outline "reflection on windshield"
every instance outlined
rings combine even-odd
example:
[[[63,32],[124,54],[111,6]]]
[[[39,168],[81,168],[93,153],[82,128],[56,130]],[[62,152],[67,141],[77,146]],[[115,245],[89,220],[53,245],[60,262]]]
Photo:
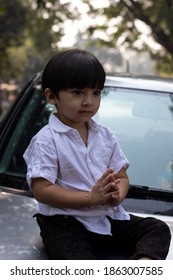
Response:
[[[173,108],[173,99],[172,94],[159,93],[146,91],[127,89],[118,89],[113,87],[109,87],[104,90],[100,109],[94,119],[101,124],[110,128],[116,135],[125,154],[130,161],[129,176],[131,183],[134,184],[145,185],[151,187],[173,190]]]

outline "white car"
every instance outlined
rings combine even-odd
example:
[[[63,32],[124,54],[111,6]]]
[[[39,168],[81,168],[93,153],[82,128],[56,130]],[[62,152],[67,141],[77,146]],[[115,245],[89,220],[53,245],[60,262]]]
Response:
[[[105,126],[109,127],[116,135],[123,150],[130,163],[130,167],[128,173],[130,180],[130,189],[127,197],[123,203],[125,208],[131,213],[142,216],[152,216],[161,219],[167,223],[173,234],[173,81],[168,79],[159,79],[148,77],[144,77],[125,75],[107,75],[105,86],[102,96],[101,106],[98,113],[94,118],[98,122]],[[0,259],[12,260],[31,259],[36,260],[49,259],[43,247],[41,239],[39,235],[39,229],[33,217],[35,212],[36,202],[26,182],[26,166],[23,158],[23,154],[32,137],[40,128],[46,124],[50,113],[55,109],[51,105],[47,104],[42,92],[40,82],[41,73],[37,73],[33,78],[26,86],[20,94],[15,103],[1,122],[0,127],[0,247]],[[116,255],[115,252],[104,252],[97,258],[104,259],[127,259],[128,257],[120,252]],[[173,244],[171,243],[170,250],[167,258],[173,260]]]

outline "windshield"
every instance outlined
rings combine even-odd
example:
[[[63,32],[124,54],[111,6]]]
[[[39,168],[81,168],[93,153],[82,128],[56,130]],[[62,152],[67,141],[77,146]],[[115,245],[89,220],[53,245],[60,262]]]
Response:
[[[155,188],[173,190],[173,94],[162,93],[132,89],[126,89],[111,87],[106,87],[103,94],[100,110],[95,117],[95,120],[101,124],[110,128],[116,135],[123,151],[130,162],[130,166],[128,172],[131,184],[143,185]]]
[[[139,90],[125,89],[113,87],[105,87],[102,96],[101,106],[97,114],[94,118],[97,122],[111,129],[116,136],[124,153],[130,162],[130,166],[128,170],[129,179],[131,184],[147,186],[152,188],[156,188],[168,190],[173,190],[173,99],[172,94],[160,93]],[[49,105],[44,98],[41,89],[40,85],[36,84],[30,91],[26,100],[20,108],[20,114],[13,118],[13,122],[5,139],[5,149],[1,151],[0,166],[0,173],[12,175],[20,177],[24,179],[26,172],[26,166],[23,158],[23,154],[31,139],[47,122],[50,114],[54,110],[54,106]]]

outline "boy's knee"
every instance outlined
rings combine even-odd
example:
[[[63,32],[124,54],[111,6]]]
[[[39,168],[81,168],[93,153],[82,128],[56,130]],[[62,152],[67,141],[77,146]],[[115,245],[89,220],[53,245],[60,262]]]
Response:
[[[169,243],[169,240],[171,240],[171,232],[169,226],[166,224],[167,223],[159,219],[155,218],[151,218],[154,226],[155,226],[155,230],[157,230],[160,236],[161,234],[165,236],[163,237],[166,238]]]

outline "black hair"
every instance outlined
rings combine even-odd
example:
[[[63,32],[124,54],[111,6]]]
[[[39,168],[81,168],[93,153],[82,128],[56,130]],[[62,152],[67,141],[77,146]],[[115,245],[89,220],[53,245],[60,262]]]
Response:
[[[87,51],[78,49],[73,49],[69,50],[62,51],[53,56],[46,65],[43,71],[42,78],[42,86],[43,92],[46,88],[50,88],[56,96],[60,90],[66,90],[72,88],[76,88],[80,89],[85,88],[93,88],[91,89],[97,88],[101,90],[103,89],[105,81],[105,72],[102,65],[96,57],[92,54]]]

